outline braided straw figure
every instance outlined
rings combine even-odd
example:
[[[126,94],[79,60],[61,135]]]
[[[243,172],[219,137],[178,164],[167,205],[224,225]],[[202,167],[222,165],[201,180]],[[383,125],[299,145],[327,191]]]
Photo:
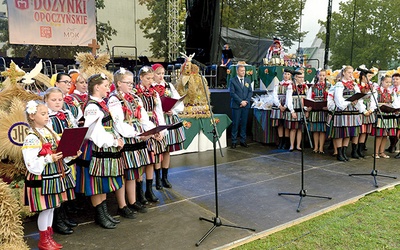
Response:
[[[24,237],[22,222],[20,216],[20,204],[15,197],[10,188],[7,184],[0,179],[0,195],[1,199],[0,208],[0,250],[14,250],[29,249],[26,243],[23,239],[23,235]]]
[[[104,73],[111,82],[113,78],[113,76],[112,72],[111,72],[106,69],[106,65],[110,62],[110,56],[107,54],[100,54],[96,56],[92,56],[94,54],[81,52],[82,53],[77,53],[75,57],[76,62],[79,63],[79,71],[83,76],[86,79],[95,74],[99,74]]]
[[[208,118],[211,116],[210,111],[210,107],[208,106],[207,97],[210,98],[210,93],[207,85],[207,81],[204,77],[199,74],[199,67],[196,65],[191,63],[191,59],[193,58],[194,54],[190,55],[189,57],[183,54],[186,60],[182,67],[181,75],[177,82],[176,87],[177,91],[181,96],[186,95],[183,101],[184,103],[184,110],[179,116],[183,118]],[[204,91],[203,80],[206,84]]]

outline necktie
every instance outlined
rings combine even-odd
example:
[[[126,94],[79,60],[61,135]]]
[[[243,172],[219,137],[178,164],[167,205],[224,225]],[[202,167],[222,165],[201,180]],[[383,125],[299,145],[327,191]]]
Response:
[[[243,82],[243,79],[241,77],[240,82],[243,88],[244,85]]]

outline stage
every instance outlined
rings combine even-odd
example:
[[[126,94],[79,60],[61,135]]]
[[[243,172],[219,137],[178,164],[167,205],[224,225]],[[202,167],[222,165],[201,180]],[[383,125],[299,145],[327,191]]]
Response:
[[[198,217],[212,218],[215,214],[213,151],[185,154],[173,156],[171,160],[170,180],[174,188],[154,192],[160,199],[159,203],[152,205],[147,214],[138,214],[138,218],[132,220],[121,218],[121,223],[113,230],[102,229],[93,222],[93,208],[74,216],[81,224],[74,229],[75,233],[69,236],[55,235],[55,239],[64,245],[64,249],[211,249],[222,249],[231,247],[243,241],[247,241],[261,237],[319,215],[336,208],[355,201],[369,193],[378,190],[373,184],[373,176],[349,177],[350,173],[370,173],[372,168],[372,137],[367,142],[368,149],[367,158],[360,160],[352,159],[347,163],[336,161],[330,154],[332,150],[327,150],[325,155],[313,154],[310,149],[305,149],[305,188],[309,195],[331,196],[333,200],[304,197],[299,212],[295,212],[299,201],[299,196],[279,196],[278,192],[292,192],[296,193],[300,191],[300,158],[302,154],[298,151],[290,152],[255,143],[249,143],[249,148],[238,147],[235,149],[223,148],[224,158],[217,152],[219,196],[219,216],[223,223],[253,228],[257,232],[225,227],[217,227],[198,248],[194,245],[211,227],[212,223],[200,221]],[[400,176],[400,171],[396,159],[377,159],[377,168],[380,174]],[[36,220],[24,223],[26,239],[32,249],[36,248],[38,236]],[[377,177],[380,190],[399,184],[399,180]],[[116,214],[117,207],[114,194],[109,194],[108,199],[109,209],[112,214]]]

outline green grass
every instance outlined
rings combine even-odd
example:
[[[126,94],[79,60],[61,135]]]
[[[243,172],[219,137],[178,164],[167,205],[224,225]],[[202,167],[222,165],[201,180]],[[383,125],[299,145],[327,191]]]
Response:
[[[364,197],[353,204],[347,205],[307,221],[241,246],[235,249],[339,249],[400,249],[400,186],[395,188],[373,193]]]

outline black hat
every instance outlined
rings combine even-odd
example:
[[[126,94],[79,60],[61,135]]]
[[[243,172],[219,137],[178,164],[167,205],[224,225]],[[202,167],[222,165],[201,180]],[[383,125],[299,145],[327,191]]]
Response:
[[[374,73],[370,70],[366,68],[362,68],[358,67],[356,70],[361,72],[365,74],[372,74]]]

